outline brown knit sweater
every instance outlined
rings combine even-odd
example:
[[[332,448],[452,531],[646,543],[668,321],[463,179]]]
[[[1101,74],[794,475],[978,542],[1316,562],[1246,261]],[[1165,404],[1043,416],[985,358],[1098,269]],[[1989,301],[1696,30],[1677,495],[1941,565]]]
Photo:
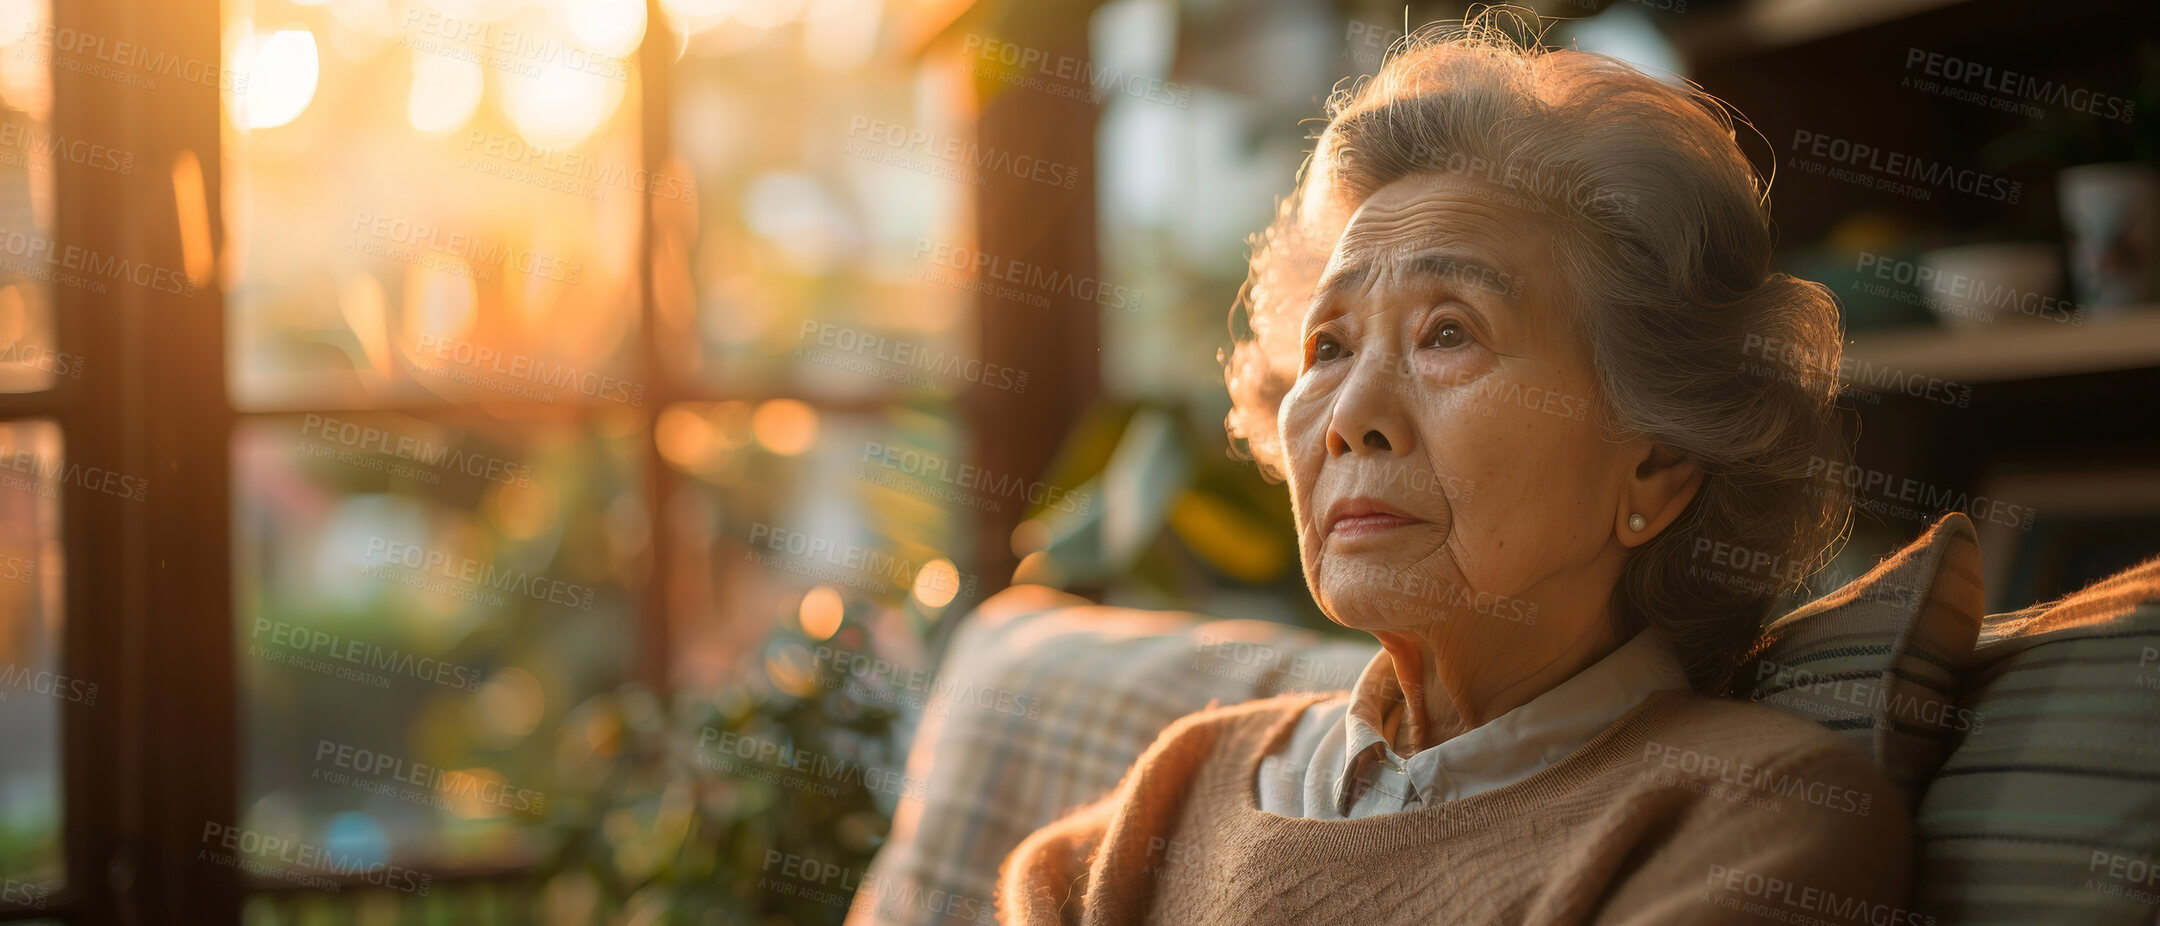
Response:
[[[1193,714],[1167,728],[1110,795],[1033,834],[1008,857],[1001,871],[998,908],[1001,923],[1169,924],[1700,923],[1832,922],[1890,926],[1931,926],[1932,919],[1905,909],[1911,838],[1908,810],[1866,756],[1814,722],[1772,708],[1669,690],[1654,694],[1577,752],[1513,786],[1412,811],[1349,821],[1290,818],[1258,810],[1254,788],[1261,758],[1280,747],[1305,707],[1330,695],[1292,695]]]

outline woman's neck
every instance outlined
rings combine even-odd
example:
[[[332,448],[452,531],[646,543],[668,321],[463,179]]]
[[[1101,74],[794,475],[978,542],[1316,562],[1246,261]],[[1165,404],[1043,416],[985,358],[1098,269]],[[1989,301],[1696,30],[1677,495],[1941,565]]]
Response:
[[[1431,748],[1527,703],[1604,658],[1622,644],[1602,615],[1561,645],[1534,649],[1526,645],[1519,625],[1470,624],[1462,621],[1438,621],[1422,632],[1382,631],[1375,634],[1391,658],[1405,708],[1388,734],[1403,756]],[[1479,633],[1442,632],[1449,627],[1482,627]]]

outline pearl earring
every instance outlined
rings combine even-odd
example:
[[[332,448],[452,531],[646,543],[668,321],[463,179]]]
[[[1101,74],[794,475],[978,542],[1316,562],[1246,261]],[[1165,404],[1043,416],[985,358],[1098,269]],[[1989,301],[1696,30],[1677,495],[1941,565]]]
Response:
[[[1637,513],[1629,515],[1628,524],[1631,530],[1637,531],[1641,531],[1645,529],[1647,525],[1647,519],[1642,515]]]

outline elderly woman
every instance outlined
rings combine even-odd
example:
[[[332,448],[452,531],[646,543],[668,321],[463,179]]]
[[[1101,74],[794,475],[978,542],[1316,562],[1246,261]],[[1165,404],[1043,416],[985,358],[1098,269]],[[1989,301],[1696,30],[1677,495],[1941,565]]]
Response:
[[[1903,803],[1865,755],[1813,721],[1728,696],[1735,675],[1791,568],[1760,576],[1722,576],[1693,555],[1705,541],[1772,553],[1780,564],[1817,563],[1842,530],[1850,502],[1812,474],[1847,454],[1836,408],[1837,308],[1824,288],[1773,271],[1765,195],[1718,103],[1597,54],[1524,48],[1488,19],[1405,42],[1374,80],[1339,94],[1298,188],[1257,246],[1241,309],[1251,333],[1228,358],[1233,434],[1287,472],[1306,582],[1330,619],[1375,635],[1383,647],[1348,694],[1290,696],[1193,714],[1164,731],[1111,795],[1032,835],[1005,862],[998,906],[1007,923],[1739,923],[1802,914],[1833,922],[1902,922],[1911,836]],[[1782,343],[1826,362],[1765,377],[1744,349]]]

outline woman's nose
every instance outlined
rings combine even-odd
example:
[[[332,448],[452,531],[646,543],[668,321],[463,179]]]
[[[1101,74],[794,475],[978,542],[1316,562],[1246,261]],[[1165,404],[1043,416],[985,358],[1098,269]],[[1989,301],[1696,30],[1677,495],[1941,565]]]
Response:
[[[1327,437],[1330,457],[1339,457],[1353,453],[1404,454],[1413,450],[1414,437],[1406,400],[1406,381],[1396,365],[1377,357],[1359,365],[1344,382],[1334,404]]]

